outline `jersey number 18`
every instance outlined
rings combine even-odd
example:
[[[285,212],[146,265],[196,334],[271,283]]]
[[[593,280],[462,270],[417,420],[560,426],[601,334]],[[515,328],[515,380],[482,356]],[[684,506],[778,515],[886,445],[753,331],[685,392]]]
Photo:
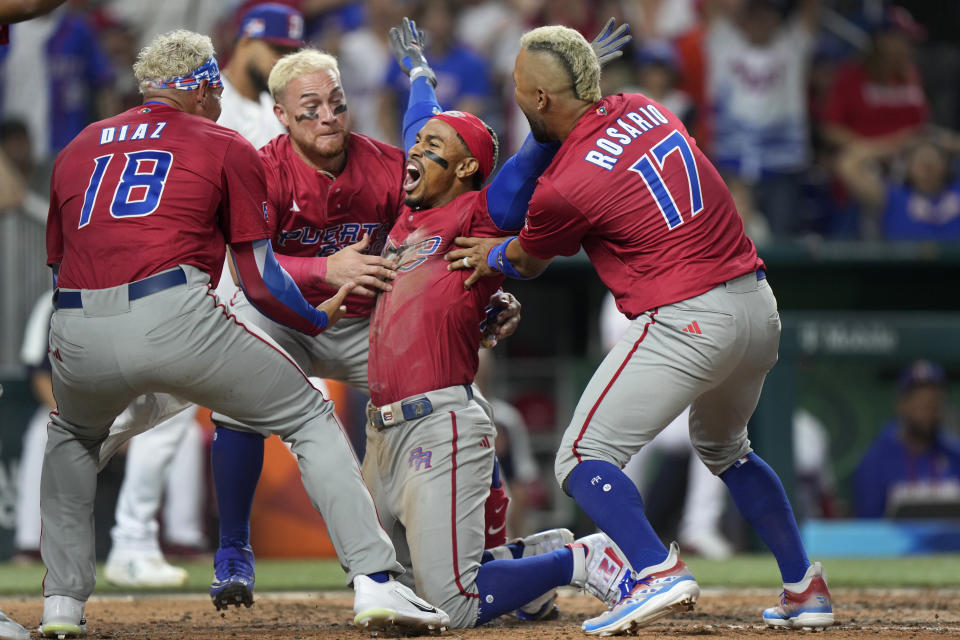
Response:
[[[117,218],[146,216],[154,212],[159,204],[172,163],[172,154],[168,151],[144,150],[125,153],[125,165],[119,181],[115,189],[109,208],[112,217]],[[109,154],[94,158],[95,166],[85,193],[78,225],[78,230],[88,224],[108,167],[115,154]]]

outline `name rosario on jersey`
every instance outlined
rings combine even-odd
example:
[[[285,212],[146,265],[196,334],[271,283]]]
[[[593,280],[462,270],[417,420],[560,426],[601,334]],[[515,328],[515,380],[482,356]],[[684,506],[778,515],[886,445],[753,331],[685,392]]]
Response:
[[[279,246],[286,246],[288,242],[298,242],[304,246],[319,245],[316,255],[323,257],[331,255],[344,247],[357,242],[365,235],[371,235],[371,243],[365,253],[372,255],[378,255],[382,250],[385,240],[386,230],[383,224],[375,222],[371,223],[344,223],[325,228],[318,228],[307,225],[293,229],[281,230],[278,235],[277,242]]]
[[[133,125],[125,124],[119,127],[107,127],[100,130],[100,145],[113,142],[142,140],[147,139],[160,139],[163,130],[168,123],[165,122],[154,123],[153,131],[149,131],[149,123],[140,123]]]
[[[668,119],[655,105],[646,105],[625,113],[615,121],[617,126],[608,127],[604,132],[606,136],[598,138],[594,143],[597,149],[591,149],[586,155],[584,160],[609,171],[613,169],[623,152],[625,146],[648,131],[668,123]]]

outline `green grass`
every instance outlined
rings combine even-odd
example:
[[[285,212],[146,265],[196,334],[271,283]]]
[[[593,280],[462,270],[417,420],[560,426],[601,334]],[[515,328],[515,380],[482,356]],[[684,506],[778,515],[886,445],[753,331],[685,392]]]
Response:
[[[940,554],[894,558],[825,558],[824,563],[831,587],[858,587],[881,588],[910,587],[960,587],[960,554]],[[257,591],[299,590],[318,591],[344,588],[344,574],[336,560],[261,560],[257,562]],[[695,557],[685,559],[695,574],[700,586],[751,587],[779,588],[780,580],[775,561],[767,554],[738,555],[727,561],[713,561]],[[19,566],[7,565],[0,569],[0,595],[38,595],[44,570],[41,564]],[[190,573],[189,583],[179,590],[157,590],[167,592],[204,593],[208,589],[213,567],[208,562],[178,564]],[[101,577],[96,589],[96,594],[125,593],[131,590],[114,587],[102,579],[102,565],[97,568]]]

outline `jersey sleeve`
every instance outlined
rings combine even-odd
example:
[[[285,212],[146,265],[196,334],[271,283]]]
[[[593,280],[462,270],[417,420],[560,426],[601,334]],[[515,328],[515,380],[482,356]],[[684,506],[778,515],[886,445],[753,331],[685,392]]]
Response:
[[[581,240],[590,228],[590,223],[580,211],[559,194],[550,182],[541,181],[531,201],[525,225],[519,236],[520,243],[525,252],[538,259],[548,259],[558,255],[571,256],[579,251]]]
[[[259,156],[253,146],[238,134],[228,144],[221,171],[221,188],[222,196],[219,224],[227,243],[242,242],[271,237],[271,216],[275,218],[277,213],[268,204],[268,196],[264,168]]]

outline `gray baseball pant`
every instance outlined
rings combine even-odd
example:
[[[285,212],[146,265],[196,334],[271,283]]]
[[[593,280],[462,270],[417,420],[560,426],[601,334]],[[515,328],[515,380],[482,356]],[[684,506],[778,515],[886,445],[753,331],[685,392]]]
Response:
[[[652,310],[638,316],[600,365],[582,395],[560,445],[555,462],[555,475],[562,486],[577,463],[589,459],[608,461],[622,468],[633,454],[650,441],[687,406],[691,406],[689,430],[692,445],[704,464],[717,476],[751,451],[746,425],[757,405],[765,377],[776,362],[781,326],[774,295],[766,280],[751,272],[720,285],[699,296]]]
[[[126,285],[100,290],[81,290],[83,309],[57,309],[51,322],[50,345],[54,392],[59,410],[52,414],[41,482],[42,555],[48,570],[44,583],[44,595],[65,595],[86,601],[95,586],[93,511],[100,448],[112,422],[136,396],[150,392],[169,393],[238,418],[251,425],[274,432],[290,444],[299,461],[302,480],[313,503],[329,522],[370,524],[340,539],[345,557],[366,558],[363,567],[350,567],[353,572],[402,571],[386,533],[377,524],[376,510],[346,438],[332,412],[333,404],[325,401],[296,364],[267,337],[227,316],[209,287],[209,277],[194,267],[183,266],[188,282],[130,302]]]
[[[363,464],[363,475],[373,495],[383,525],[396,547],[398,559],[408,571],[400,579],[424,598],[450,614],[452,628],[474,627],[480,604],[476,581],[484,549],[485,503],[490,492],[496,430],[489,417],[465,386],[455,386],[424,393],[434,408],[430,415],[379,429],[367,421],[367,452]],[[396,402],[393,414],[400,417],[400,402]]]

